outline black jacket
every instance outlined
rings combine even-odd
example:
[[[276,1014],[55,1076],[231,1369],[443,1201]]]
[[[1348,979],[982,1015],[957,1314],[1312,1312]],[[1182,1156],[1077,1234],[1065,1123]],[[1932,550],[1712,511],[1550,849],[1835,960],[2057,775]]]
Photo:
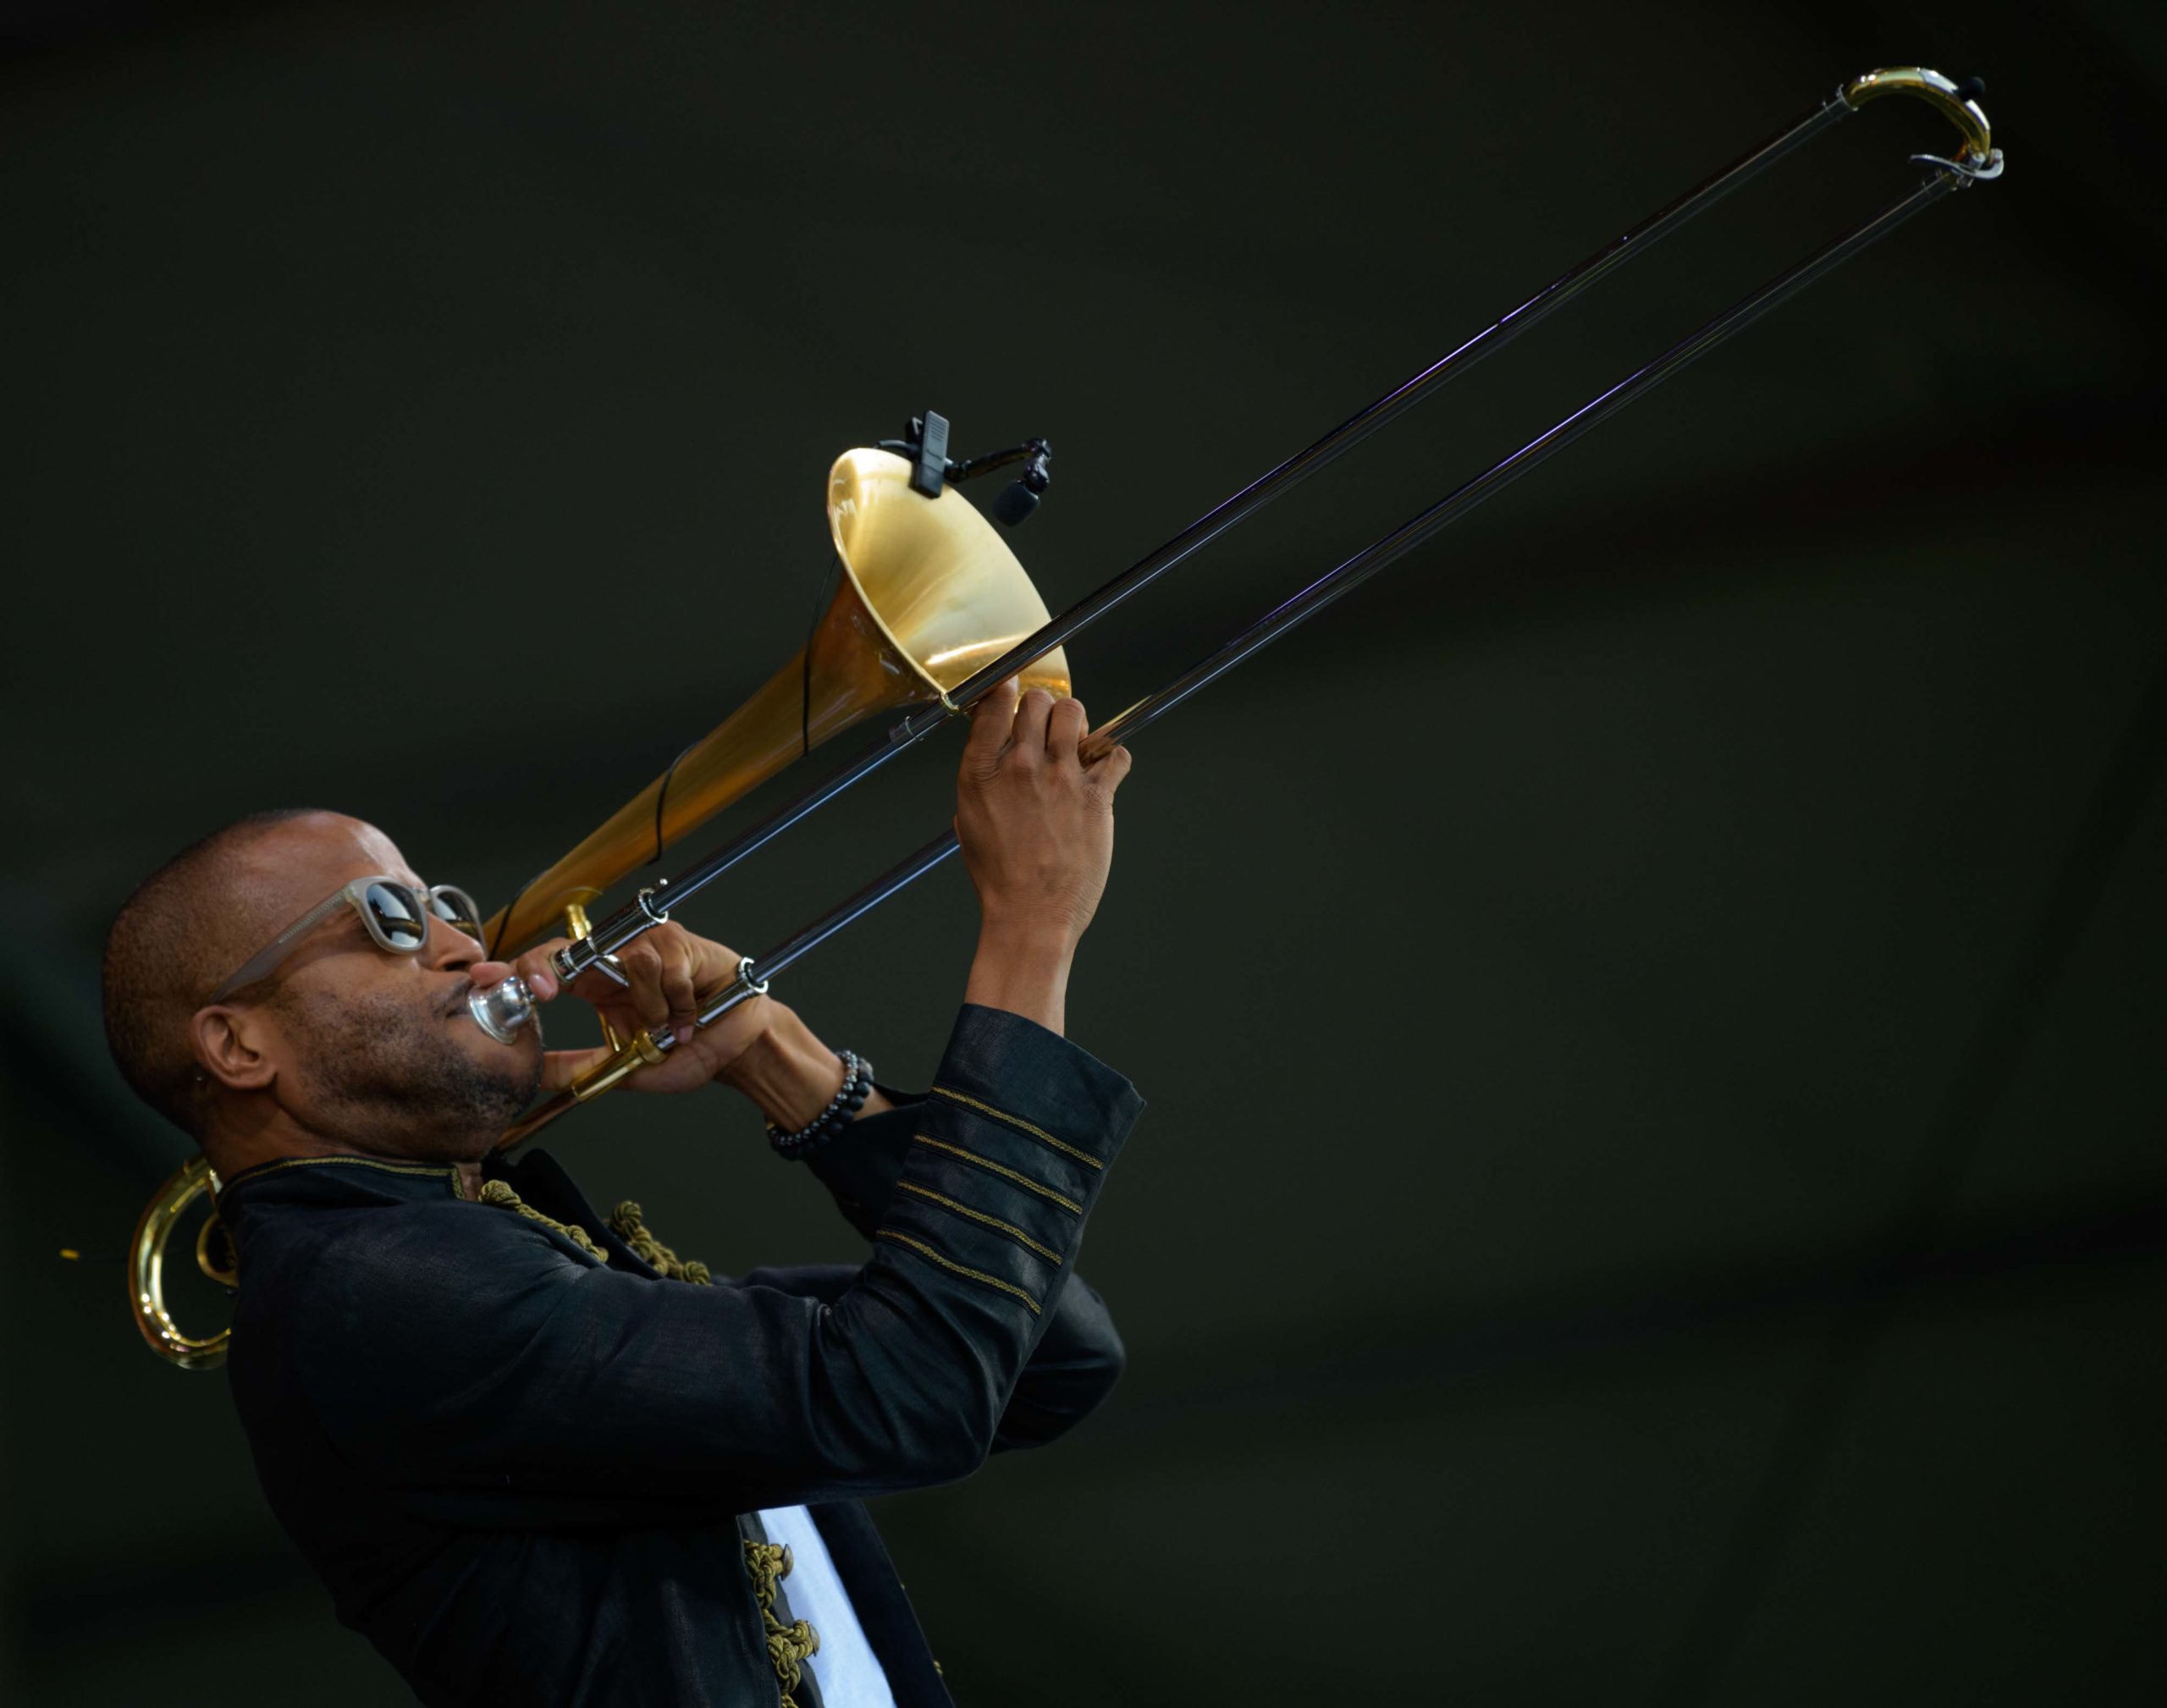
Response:
[[[965,1006],[928,1096],[857,1123],[829,1145],[816,1170],[872,1248],[863,1265],[758,1270],[706,1287],[661,1279],[610,1231],[548,1155],[491,1170],[536,1211],[582,1228],[609,1253],[599,1264],[568,1237],[507,1209],[466,1203],[455,1169],[330,1157],[265,1165],[226,1183],[218,1206],[239,1248],[241,1281],[229,1356],[231,1386],[271,1507],[351,1627],[367,1636],[428,1704],[775,1704],[779,1691],[746,1565],[739,1514],[808,1503],[902,1708],[950,1700],[859,1497],[957,1479],[993,1450],[1050,1441],[1098,1403],[1121,1369],[1122,1348],[1100,1299],[1071,1272],[1087,1214],[1142,1102],[1127,1081],[1057,1035],[1006,1011]]]

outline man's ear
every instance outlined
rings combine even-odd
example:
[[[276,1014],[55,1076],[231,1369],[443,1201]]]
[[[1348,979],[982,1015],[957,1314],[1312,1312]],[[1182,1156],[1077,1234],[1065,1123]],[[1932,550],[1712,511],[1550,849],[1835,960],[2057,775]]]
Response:
[[[265,1047],[268,1041],[262,1017],[247,1009],[219,1005],[200,1009],[192,1017],[190,1033],[192,1052],[202,1073],[232,1091],[259,1090],[267,1088],[276,1077],[277,1069]]]

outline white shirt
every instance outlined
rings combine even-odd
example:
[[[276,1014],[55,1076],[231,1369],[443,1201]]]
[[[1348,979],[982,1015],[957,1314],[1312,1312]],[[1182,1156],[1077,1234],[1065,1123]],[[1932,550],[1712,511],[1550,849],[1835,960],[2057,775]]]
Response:
[[[762,1510],[757,1514],[769,1541],[789,1546],[793,1568],[781,1586],[793,1616],[811,1623],[819,1639],[819,1652],[805,1662],[828,1708],[895,1708],[893,1695],[884,1671],[870,1647],[819,1531],[806,1507]]]

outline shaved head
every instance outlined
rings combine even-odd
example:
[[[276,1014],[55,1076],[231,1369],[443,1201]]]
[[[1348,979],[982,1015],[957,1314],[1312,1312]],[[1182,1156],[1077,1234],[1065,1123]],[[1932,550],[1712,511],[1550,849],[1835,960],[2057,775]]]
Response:
[[[424,888],[394,843],[374,825],[332,812],[295,810],[253,814],[215,831],[154,873],[118,913],[104,958],[104,1011],[110,1047],[124,1077],[141,1097],[198,1141],[216,1166],[330,1149],[434,1160],[467,1160],[484,1150],[533,1095],[543,1066],[538,1025],[527,1027],[510,1048],[476,1026],[466,1000],[485,954],[477,940],[446,922],[432,923],[411,953],[389,952],[371,936],[358,910],[336,907],[283,946],[271,969],[223,997],[212,996],[231,976],[345,885],[369,876]]]
[[[110,1050],[124,1078],[140,1097],[192,1137],[201,1137],[206,1085],[194,1060],[188,1036],[190,1019],[221,982],[291,921],[292,913],[278,916],[281,898],[252,871],[245,856],[267,835],[301,818],[336,817],[314,808],[256,813],[223,826],[179,853],[147,879],[120,908],[108,933],[102,963],[103,1013]]]

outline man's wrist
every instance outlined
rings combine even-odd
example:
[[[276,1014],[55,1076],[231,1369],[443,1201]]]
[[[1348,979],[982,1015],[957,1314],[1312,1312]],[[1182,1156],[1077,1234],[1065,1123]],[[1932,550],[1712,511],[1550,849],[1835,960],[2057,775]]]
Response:
[[[1066,969],[1071,965],[1081,933],[1065,923],[1030,917],[1005,917],[995,916],[982,919],[977,950],[978,959],[1023,967]]]
[[[966,1001],[1019,1014],[1057,1033],[1064,1030],[1066,988],[1077,942],[1077,933],[1067,926],[1039,921],[988,919],[984,923],[966,989]]]

